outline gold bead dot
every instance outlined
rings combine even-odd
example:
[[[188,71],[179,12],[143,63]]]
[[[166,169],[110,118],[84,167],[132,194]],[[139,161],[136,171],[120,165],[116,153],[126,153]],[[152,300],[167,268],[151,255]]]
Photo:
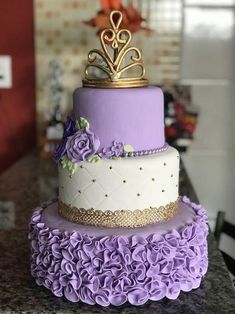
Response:
[[[176,184],[176,187],[178,187],[178,184]]]
[[[140,166],[139,170],[143,170],[142,166],[141,168]]]
[[[177,159],[179,159],[179,155],[178,154]]]
[[[166,163],[162,164],[165,166],[166,166]]]
[[[126,183],[126,180],[123,180],[123,183]]]
[[[165,192],[164,188],[162,191],[163,192]]]
[[[108,197],[107,193],[106,195],[105,193],[105,197]]]
[[[72,178],[72,175],[69,175],[69,178]]]
[[[173,177],[173,174],[171,174],[171,177]]]
[[[92,179],[92,182],[96,182],[96,179]]]
[[[140,193],[137,193],[137,196],[140,196]]]
[[[81,190],[77,191],[81,194]]]
[[[155,178],[152,178],[152,181],[155,181]]]
[[[110,166],[109,168],[111,171],[112,167],[112,166]]]
[[[82,164],[81,166],[80,164],[80,168],[83,168]]]

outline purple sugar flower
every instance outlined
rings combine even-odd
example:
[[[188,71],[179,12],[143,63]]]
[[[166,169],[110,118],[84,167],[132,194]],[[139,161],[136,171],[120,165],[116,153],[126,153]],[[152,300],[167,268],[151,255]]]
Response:
[[[123,143],[115,141],[114,140],[111,146],[107,148],[103,148],[102,153],[100,153],[100,157],[109,159],[114,157],[118,157],[122,156],[124,152],[124,148]]]
[[[67,138],[66,149],[68,158],[73,162],[77,162],[86,160],[91,156],[96,153],[100,145],[100,141],[99,140],[88,128],[83,128],[85,129],[79,129],[74,135],[70,136]]]
[[[61,158],[65,155],[66,151],[66,139],[62,139],[61,143],[58,145],[54,152],[53,157],[54,162],[58,163]]]
[[[117,157],[121,156],[124,152],[124,148],[123,143],[119,142],[119,143],[115,141],[113,141],[113,146],[112,144],[111,149],[114,153],[114,156]]]
[[[109,159],[113,157],[114,155],[114,154],[110,147],[106,148],[103,148],[102,152],[100,153],[99,154],[100,157],[103,158]]]
[[[76,131],[75,122],[71,117],[72,116],[68,116],[64,126],[63,138],[66,138],[73,135]]]

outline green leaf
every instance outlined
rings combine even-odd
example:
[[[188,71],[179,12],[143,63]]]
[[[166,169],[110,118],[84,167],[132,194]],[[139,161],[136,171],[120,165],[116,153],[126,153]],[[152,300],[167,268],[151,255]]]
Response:
[[[133,146],[129,144],[125,144],[127,145],[124,145],[124,151],[128,153],[129,152],[133,152],[134,150]]]
[[[75,120],[75,127],[78,131],[80,129],[80,125],[78,120]]]
[[[119,156],[116,157],[112,157],[113,160],[121,160],[123,158]]]
[[[92,155],[88,160],[88,162],[92,163],[96,163],[100,161],[101,158],[97,155]]]
[[[65,168],[72,174],[76,171],[77,167],[77,163],[74,163],[69,160],[67,156],[64,156],[62,160],[61,159],[61,164],[62,168]]]
[[[81,128],[89,128],[89,122],[84,118],[80,117],[79,122],[80,129]]]

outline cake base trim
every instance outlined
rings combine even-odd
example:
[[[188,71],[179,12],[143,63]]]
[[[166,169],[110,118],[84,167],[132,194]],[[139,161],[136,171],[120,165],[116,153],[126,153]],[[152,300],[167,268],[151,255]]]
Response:
[[[81,224],[90,225],[101,227],[107,227],[111,228],[120,227],[129,227],[131,228],[143,226],[154,223],[161,222],[165,221],[171,218],[176,214],[178,206],[178,198],[176,201],[170,203],[165,206],[155,207],[151,207],[146,209],[140,210],[139,209],[133,210],[117,210],[113,211],[109,210],[104,210],[106,211],[91,209],[87,209],[72,207],[60,201],[58,205],[59,213],[65,218],[72,222]]]
[[[163,298],[176,299],[181,291],[189,291],[198,287],[208,268],[207,238],[208,230],[206,213],[202,206],[191,203],[188,198],[184,197],[180,201],[180,210],[177,216],[167,222],[142,228],[141,235],[137,235],[132,229],[122,229],[122,235],[117,233],[115,229],[109,229],[101,235],[93,231],[100,228],[90,227],[79,227],[79,225],[71,224],[71,231],[63,230],[63,218],[58,215],[56,202],[45,204],[35,210],[31,218],[29,236],[31,247],[31,272],[38,285],[46,287],[57,297],[64,297],[72,302],[81,301],[88,304],[98,304],[102,306],[107,306],[111,305],[118,306],[128,302],[134,305],[141,305],[150,300],[156,301]],[[46,218],[49,213],[50,206],[56,217],[49,222]],[[57,228],[51,228],[55,220]],[[188,217],[182,224],[182,218],[186,216]],[[65,226],[70,223],[64,220]],[[171,230],[172,225],[176,226]]]

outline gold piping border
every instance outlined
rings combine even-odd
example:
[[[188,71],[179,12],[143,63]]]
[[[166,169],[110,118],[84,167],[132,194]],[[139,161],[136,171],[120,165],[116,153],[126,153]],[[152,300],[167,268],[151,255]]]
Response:
[[[146,79],[122,79],[120,78],[119,80],[115,81],[101,80],[103,79],[90,80],[84,79],[82,80],[83,86],[84,87],[103,88],[111,88],[109,89],[116,88],[131,88],[144,87],[148,86],[148,80]]]
[[[117,210],[113,211],[107,210],[104,211],[100,210],[88,209],[72,207],[60,201],[58,203],[58,209],[60,214],[66,219],[72,222],[87,225],[102,227],[107,227],[111,228],[118,227],[131,227],[129,228],[139,227],[158,222],[162,222],[168,220],[173,217],[177,213],[179,198],[175,202],[171,202],[165,206],[153,207],[142,210],[137,209],[132,211],[133,210]]]

